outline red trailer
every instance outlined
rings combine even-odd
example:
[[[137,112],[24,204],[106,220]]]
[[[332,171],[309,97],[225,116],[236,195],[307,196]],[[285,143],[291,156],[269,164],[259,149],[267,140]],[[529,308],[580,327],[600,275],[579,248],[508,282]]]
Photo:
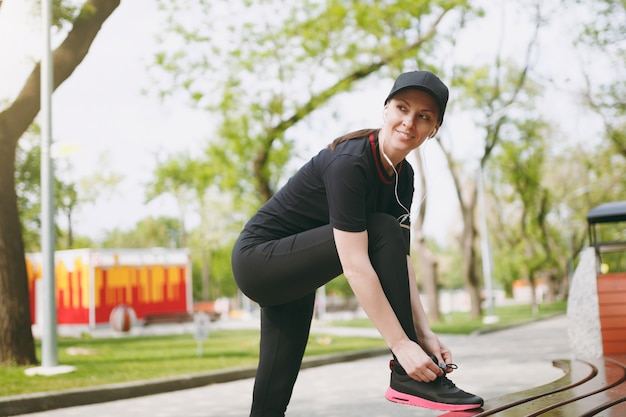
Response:
[[[188,315],[193,313],[190,253],[188,249],[83,249],[59,251],[55,252],[55,271],[57,314],[58,324],[87,324],[91,329],[97,325],[109,323],[111,311],[118,305],[127,305],[133,308],[137,319],[141,322],[152,316],[175,316]],[[26,254],[26,259],[31,306],[31,315],[33,322],[42,323],[40,315],[43,309],[38,307],[44,300],[39,289],[42,275],[42,253]]]

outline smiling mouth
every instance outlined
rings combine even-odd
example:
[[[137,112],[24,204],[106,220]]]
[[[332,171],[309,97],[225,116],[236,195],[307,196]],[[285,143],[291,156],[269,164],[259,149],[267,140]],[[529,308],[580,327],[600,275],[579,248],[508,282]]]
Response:
[[[396,134],[397,133],[402,137],[405,139],[414,139],[415,137],[415,136],[396,130]]]

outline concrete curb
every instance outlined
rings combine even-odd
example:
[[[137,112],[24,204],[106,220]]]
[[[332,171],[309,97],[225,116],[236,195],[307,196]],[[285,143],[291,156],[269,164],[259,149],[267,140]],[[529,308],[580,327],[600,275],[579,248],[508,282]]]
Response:
[[[60,391],[43,392],[16,396],[0,397],[0,416],[5,417],[38,412],[61,408],[106,402],[187,389],[200,387],[212,384],[227,382],[254,377],[256,372],[256,367],[242,367],[180,376],[148,380]],[[317,367],[332,364],[391,354],[387,347],[374,349],[304,358],[301,369]]]

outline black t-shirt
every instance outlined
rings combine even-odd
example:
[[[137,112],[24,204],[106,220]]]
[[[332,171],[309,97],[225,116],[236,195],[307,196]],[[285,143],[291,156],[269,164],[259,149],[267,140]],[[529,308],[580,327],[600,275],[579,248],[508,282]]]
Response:
[[[348,140],[340,144],[333,150],[325,148],[305,164],[298,171],[249,221],[245,227],[245,231],[269,240],[277,239],[328,224],[337,229],[350,232],[360,232],[367,229],[367,217],[369,213],[386,213],[398,218],[406,214],[406,210],[400,206],[395,195],[395,178],[388,175],[382,165],[379,156],[377,135],[373,134],[367,137]],[[410,211],[414,188],[414,173],[410,164],[404,159],[396,168],[398,175],[398,187],[397,194],[401,203]],[[409,225],[408,215],[402,225]]]

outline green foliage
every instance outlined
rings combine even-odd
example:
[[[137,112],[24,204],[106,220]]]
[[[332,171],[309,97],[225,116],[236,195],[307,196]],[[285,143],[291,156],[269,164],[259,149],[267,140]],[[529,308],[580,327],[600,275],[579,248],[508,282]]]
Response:
[[[613,144],[614,150],[626,158],[626,105],[623,98],[626,94],[626,77],[623,71],[607,71],[606,68],[624,68],[626,64],[626,30],[623,22],[626,21],[626,0],[575,0],[575,3],[582,4],[583,10],[578,17],[578,27],[582,28],[577,44],[578,48],[586,55],[590,56],[589,60],[584,69],[587,85],[585,95],[586,104],[602,118],[607,139]],[[597,72],[602,76],[594,76]]]
[[[78,6],[67,0],[51,0],[52,25],[59,30],[72,24],[79,10]],[[28,0],[32,5],[32,12],[33,16],[39,16],[41,13],[41,0]]]
[[[41,151],[39,126],[34,124],[19,142],[16,154],[16,170],[15,174],[16,190],[24,243],[26,252],[36,252],[40,250],[41,208]],[[78,196],[76,184],[72,182],[66,182],[60,179],[63,173],[57,162],[53,181],[54,205],[57,216],[62,215],[69,219],[78,203]],[[62,248],[75,247],[64,238],[67,232],[61,229],[58,224],[55,224],[56,246]]]
[[[341,296],[345,299],[349,299],[355,296],[347,280],[343,274],[342,274],[326,284],[326,290],[327,294],[333,294]]]
[[[28,252],[33,252],[38,250],[40,246],[40,238],[41,188],[40,159],[41,151],[39,145],[36,144],[34,136],[28,135],[19,142],[19,146],[16,153],[16,172],[15,176],[17,197],[25,249]]]
[[[134,230],[124,231],[117,229],[107,232],[105,237],[102,242],[102,248],[128,248],[179,247],[180,230],[181,226],[179,220],[169,217],[163,216],[156,218],[149,217],[142,220],[137,223]]]
[[[234,289],[228,256],[230,248],[244,221],[272,195],[289,174],[284,168],[294,156],[296,139],[290,130],[338,95],[351,89],[371,75],[393,69],[394,74],[406,65],[412,69],[425,62],[444,18],[452,22],[462,19],[459,14],[470,9],[467,1],[397,0],[388,4],[374,1],[335,0],[324,3],[309,1],[286,4],[281,1],[162,1],[158,4],[166,16],[166,29],[161,36],[167,40],[168,50],[157,53],[151,71],[163,97],[183,92],[194,106],[205,109],[218,118],[218,127],[207,142],[204,154],[196,157],[175,156],[168,161],[160,162],[147,195],[149,200],[168,193],[175,196],[183,214],[195,209],[200,216],[200,225],[190,232],[186,244],[192,248],[194,261],[194,296],[231,294]],[[330,284],[332,291],[348,293],[346,281],[337,280]]]
[[[624,28],[623,23],[626,18],[626,1],[622,0],[596,0],[592,1],[584,0],[577,0],[577,3],[584,3],[587,8],[587,19],[580,36],[580,42],[601,47],[608,47],[623,43]]]
[[[208,298],[211,300],[221,297],[227,297],[232,299],[236,297],[238,289],[232,273],[231,260],[232,244],[216,248],[211,254],[210,260],[206,266],[209,270],[208,275],[208,288],[203,287],[205,286],[202,273],[204,261],[201,256],[197,254],[197,249],[192,249],[193,287],[193,300],[204,300],[204,294],[208,292]]]
[[[181,153],[172,156],[166,160],[158,162],[154,172],[154,180],[147,185],[146,190],[147,201],[150,201],[162,194],[168,193],[173,195],[177,199],[181,205],[194,198],[195,190],[202,190],[207,187],[214,172],[211,166],[191,157],[187,154]]]
[[[372,1],[336,0],[324,3],[309,1],[292,3],[288,7],[281,1],[250,2],[246,1],[228,1],[227,14],[219,7],[226,3],[204,1],[194,2],[160,2],[160,6],[169,15],[167,33],[185,48],[156,54],[154,73],[165,72],[165,77],[157,75],[163,94],[167,95],[182,89],[197,106],[216,111],[220,116],[220,126],[216,135],[207,146],[207,157],[223,176],[216,184],[241,191],[235,194],[247,196],[247,207],[257,207],[272,196],[285,173],[283,168],[293,155],[294,139],[289,130],[338,94],[350,90],[356,82],[388,66],[401,67],[404,59],[425,60],[417,53],[432,41],[442,18],[452,10],[470,8],[465,1],[414,1],[400,0],[390,3]],[[188,13],[212,17],[190,24]],[[228,33],[231,41],[223,42],[213,36],[217,33]]]
[[[604,202],[623,199],[625,188],[624,173],[626,169],[626,161],[612,151],[610,143],[601,144],[591,152],[580,147],[554,146],[556,133],[537,117],[532,119],[515,121],[518,134],[503,142],[488,170],[491,197],[490,236],[492,240],[495,278],[510,292],[513,280],[543,278],[563,283],[571,273],[576,256],[584,246],[587,235],[586,215],[591,208]]]
[[[230,265],[230,251],[235,238],[241,227],[242,217],[237,208],[242,200],[238,192],[227,184],[228,180],[224,175],[225,171],[205,155],[193,158],[186,154],[178,154],[157,163],[154,180],[148,185],[146,193],[148,202],[162,195],[170,194],[176,199],[183,219],[194,213],[201,221],[190,231],[181,222],[176,231],[179,245],[189,247],[192,253],[193,273],[193,295],[195,300],[214,299],[221,296],[235,296],[236,290]]]
[[[459,247],[455,245],[440,246],[435,240],[430,239],[426,239],[428,246],[436,258],[437,266],[437,280],[436,285],[438,289],[460,289],[464,287],[462,268],[462,253]],[[422,272],[422,267],[418,261],[419,257],[417,253],[412,253],[411,255],[414,265],[418,286],[422,288],[424,278]]]
[[[495,216],[491,234],[494,244],[494,261],[497,278],[504,283],[506,289],[510,289],[514,280],[521,279],[537,280],[540,271],[560,270],[559,276],[563,277],[564,262],[559,258],[560,231],[551,228],[548,219],[548,214],[553,208],[553,202],[544,179],[549,168],[546,162],[546,144],[543,138],[548,135],[547,124],[538,118],[520,120],[512,122],[511,136],[501,143],[492,165],[496,171],[492,176],[493,198],[498,201],[500,216]]]
[[[436,254],[438,261],[438,268],[441,282],[439,284],[439,288],[452,289],[459,289],[464,288],[464,279],[462,271],[463,258],[459,247],[455,245],[446,248],[437,250]]]

